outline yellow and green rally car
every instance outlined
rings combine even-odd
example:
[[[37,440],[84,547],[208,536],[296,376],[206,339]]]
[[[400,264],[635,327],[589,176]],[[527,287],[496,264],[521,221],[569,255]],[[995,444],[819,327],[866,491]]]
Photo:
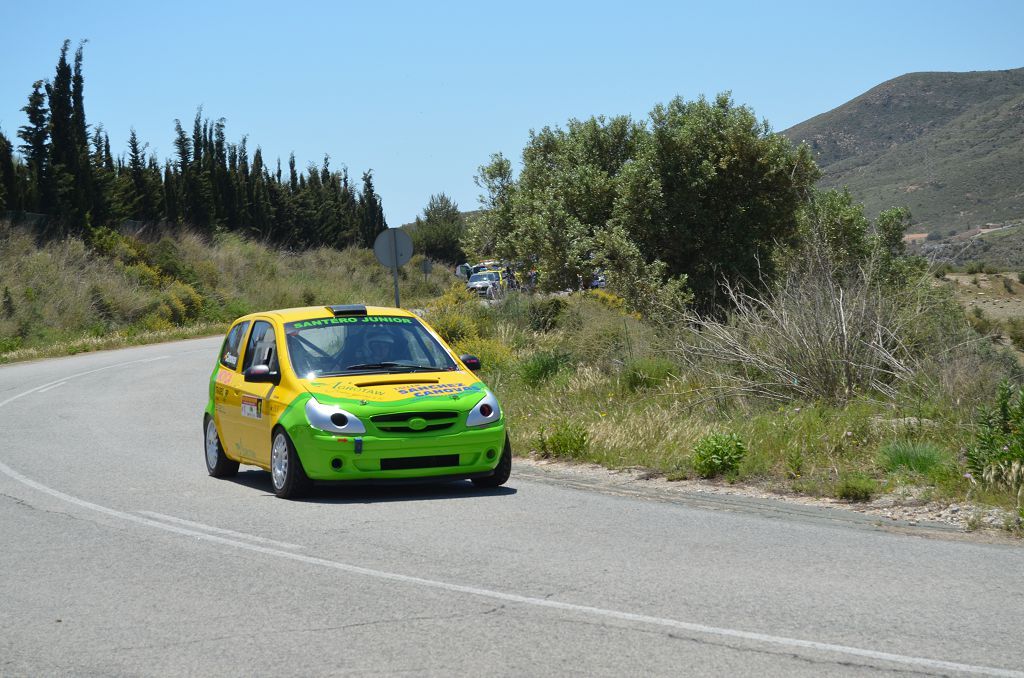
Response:
[[[235,475],[241,462],[269,470],[275,495],[288,499],[306,494],[313,481],[380,482],[468,479],[480,487],[504,485],[511,472],[511,452],[503,413],[496,398],[472,372],[481,366],[475,356],[457,356],[430,326],[412,313],[394,308],[340,305],[279,310],[247,315],[235,321],[226,336],[212,374],[204,420],[206,465],[210,476],[221,477]]]

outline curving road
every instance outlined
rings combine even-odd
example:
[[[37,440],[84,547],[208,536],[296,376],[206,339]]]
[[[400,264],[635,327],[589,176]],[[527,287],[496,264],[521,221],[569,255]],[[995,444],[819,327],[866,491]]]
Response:
[[[765,502],[632,496],[517,466],[507,488],[478,492],[468,482],[416,489],[320,489],[309,501],[287,502],[272,497],[266,472],[245,469],[232,481],[207,478],[202,457],[201,411],[218,339],[205,339],[0,367],[0,675],[479,675],[969,675],[1024,676],[1024,548],[894,533],[839,512],[788,508]]]

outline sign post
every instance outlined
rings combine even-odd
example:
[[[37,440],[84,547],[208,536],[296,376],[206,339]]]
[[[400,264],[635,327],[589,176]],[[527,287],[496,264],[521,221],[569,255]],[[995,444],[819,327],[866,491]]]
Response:
[[[408,262],[413,254],[413,245],[411,237],[406,232],[399,228],[388,228],[381,232],[377,237],[374,244],[374,252],[377,259],[381,264],[392,269],[394,285],[395,308],[400,308],[398,267]]]

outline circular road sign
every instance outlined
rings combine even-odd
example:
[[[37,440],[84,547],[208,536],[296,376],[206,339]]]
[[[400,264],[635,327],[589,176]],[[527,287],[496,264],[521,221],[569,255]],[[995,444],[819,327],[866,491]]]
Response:
[[[413,243],[410,235],[400,228],[388,228],[380,233],[377,237],[374,244],[374,252],[378,261],[384,266],[393,268],[403,265],[409,261],[413,253]]]

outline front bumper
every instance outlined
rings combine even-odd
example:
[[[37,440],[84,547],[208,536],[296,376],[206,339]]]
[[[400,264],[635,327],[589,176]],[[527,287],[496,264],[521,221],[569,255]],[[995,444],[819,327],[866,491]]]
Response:
[[[442,435],[417,434],[386,436],[348,436],[323,432],[304,425],[297,425],[288,431],[307,476],[316,481],[390,481],[408,479],[433,479],[437,480],[487,476],[496,468],[504,447],[506,433],[503,419],[489,426]],[[423,458],[444,459],[455,463],[424,468],[408,468],[381,470],[381,460],[406,460]]]

